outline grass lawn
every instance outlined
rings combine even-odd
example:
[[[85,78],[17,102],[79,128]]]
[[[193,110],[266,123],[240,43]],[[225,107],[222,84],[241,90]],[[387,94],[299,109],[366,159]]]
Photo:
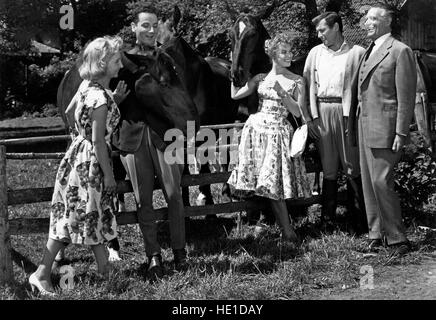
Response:
[[[67,257],[66,263],[75,269],[74,289],[62,291],[59,286],[60,279],[59,266],[54,267],[53,280],[59,294],[55,299],[84,300],[88,299],[131,300],[141,299],[154,300],[181,299],[193,300],[198,299],[250,299],[361,299],[386,298],[391,299],[436,298],[436,279],[428,275],[436,260],[436,235],[432,230],[422,231],[414,226],[409,227],[408,237],[414,242],[414,251],[402,258],[390,259],[386,249],[375,255],[367,251],[364,237],[355,238],[338,229],[329,233],[322,233],[319,223],[319,204],[308,208],[308,215],[295,217],[299,234],[304,240],[302,245],[296,248],[281,243],[278,226],[269,225],[263,233],[255,238],[254,227],[243,223],[238,229],[237,213],[222,214],[215,220],[199,217],[190,219],[187,225],[187,244],[190,267],[187,272],[175,272],[172,267],[172,254],[169,248],[168,226],[166,222],[159,222],[159,239],[163,248],[165,275],[163,279],[153,282],[143,277],[145,255],[141,234],[137,225],[119,226],[122,261],[114,263],[109,279],[103,279],[97,275],[95,262],[90,248],[82,246],[69,246],[66,251]],[[50,299],[31,293],[27,280],[40,261],[47,238],[47,233],[29,235],[11,236],[14,261],[14,284],[0,287],[0,299]],[[8,187],[13,189],[50,186],[54,184],[58,160],[10,160],[7,165]],[[10,217],[49,217],[49,203],[37,203],[29,205],[9,206]],[[374,271],[374,289],[362,290],[361,280],[368,267]],[[155,191],[155,207],[165,206],[165,202],[160,191]],[[216,201],[220,202],[220,185],[213,185],[213,191]],[[128,209],[134,209],[133,195],[127,194]],[[197,188],[191,188],[191,204],[198,193]],[[416,281],[408,286],[404,284],[414,276]],[[343,210],[337,211],[341,219]],[[426,273],[427,277],[420,275]]]

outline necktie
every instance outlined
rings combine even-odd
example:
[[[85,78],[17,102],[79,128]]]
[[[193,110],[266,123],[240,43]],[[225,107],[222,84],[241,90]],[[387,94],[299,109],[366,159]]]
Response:
[[[366,53],[365,60],[366,62],[369,57],[375,45],[375,42],[372,42],[368,49]]]

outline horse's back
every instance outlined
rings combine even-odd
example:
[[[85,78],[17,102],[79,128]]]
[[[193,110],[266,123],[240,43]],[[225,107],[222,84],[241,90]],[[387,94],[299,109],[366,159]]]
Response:
[[[72,125],[68,123],[65,113],[65,111],[78,89],[82,80],[75,64],[71,69],[66,72],[60,83],[58,87],[57,94],[57,106],[62,119],[67,127]]]

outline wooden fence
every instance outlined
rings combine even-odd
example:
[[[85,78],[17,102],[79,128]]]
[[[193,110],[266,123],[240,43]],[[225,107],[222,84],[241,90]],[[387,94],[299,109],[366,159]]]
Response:
[[[49,218],[22,218],[8,219],[8,205],[28,204],[38,202],[50,201],[53,193],[53,187],[20,189],[16,190],[7,190],[6,159],[61,159],[65,152],[41,152],[7,153],[7,148],[13,149],[17,147],[25,148],[27,151],[36,145],[46,144],[66,143],[71,138],[67,135],[21,138],[0,140],[0,285],[13,280],[10,235],[20,235],[34,233],[46,233],[49,227]],[[194,206],[185,207],[185,215],[191,217],[245,211],[252,209],[263,209],[266,203],[253,200],[241,201],[222,203],[212,205]],[[183,175],[181,185],[182,187],[207,185],[227,182],[231,172],[216,172],[211,173]],[[429,133],[434,153],[436,148],[436,104],[430,104],[430,119],[427,118],[424,109],[422,117],[425,129],[423,132]],[[138,222],[136,211],[129,211],[116,216],[118,225],[134,224]],[[307,206],[321,202],[321,194],[307,199],[291,200],[287,203],[291,206]],[[130,181],[118,181],[117,193],[127,193],[133,191]],[[242,122],[238,124],[231,124],[207,126],[201,126],[202,129],[206,128],[218,130],[244,126]],[[154,210],[154,216],[149,219],[156,220],[167,220],[167,208]],[[307,172],[320,171],[320,166],[311,162],[306,162]],[[219,145],[219,152],[223,152],[233,145]],[[338,196],[339,203],[344,203],[346,195],[342,192]],[[159,188],[158,183],[155,183],[155,189]],[[430,128],[425,124],[430,123]]]
[[[61,159],[65,153],[59,152],[41,153],[37,152],[15,153],[7,153],[7,149],[21,146],[33,151],[31,147],[42,143],[49,144],[61,142],[66,142],[71,138],[67,135],[37,137],[0,140],[0,285],[13,280],[10,235],[21,235],[35,233],[46,233],[49,227],[49,218],[20,218],[8,219],[8,206],[13,205],[50,201],[53,193],[53,187],[35,188],[29,188],[14,190],[8,190],[7,185],[6,169],[7,159]],[[185,207],[185,215],[189,217],[211,215],[244,211],[252,209],[261,209],[265,207],[265,203],[254,200],[219,203],[213,205],[191,206]],[[227,182],[231,172],[215,172],[209,173],[182,175],[181,187],[198,186]],[[117,216],[118,225],[134,224],[138,222],[136,211],[124,212]],[[305,199],[291,200],[288,204],[292,206],[307,206],[321,202],[321,195]],[[117,181],[117,193],[128,193],[133,191],[130,181]],[[154,210],[153,220],[167,220],[167,207]],[[243,123],[233,124],[207,126],[203,126],[200,128],[219,129],[226,129],[234,127],[242,127]],[[307,171],[312,172],[319,169],[318,165],[311,163],[307,163]],[[233,145],[218,145],[219,152],[225,151]],[[344,202],[344,194],[339,194],[339,201]],[[155,189],[160,188],[156,180]]]

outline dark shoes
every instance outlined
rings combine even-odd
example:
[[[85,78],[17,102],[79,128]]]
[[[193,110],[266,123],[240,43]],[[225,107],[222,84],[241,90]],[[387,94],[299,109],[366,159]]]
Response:
[[[407,241],[405,242],[397,243],[389,246],[390,251],[389,256],[392,257],[400,257],[406,254],[411,251],[411,246],[409,241]]]
[[[383,243],[382,239],[369,239],[368,242],[368,248],[370,252],[378,252],[380,249],[384,247],[384,241]]]
[[[163,277],[162,258],[160,254],[157,254],[152,256],[148,256],[148,261],[147,278],[152,279],[150,280],[155,280]]]
[[[183,249],[173,249],[174,261],[174,266],[177,271],[186,271],[189,267],[188,263],[187,262],[187,256],[186,251],[183,247]]]
[[[398,243],[390,245],[387,246],[389,251],[389,256],[392,257],[400,257],[406,254],[411,251],[411,245],[409,241],[405,241],[405,242]],[[369,239],[368,242],[368,248],[370,252],[377,252],[384,247],[386,247],[385,242],[381,239]]]

